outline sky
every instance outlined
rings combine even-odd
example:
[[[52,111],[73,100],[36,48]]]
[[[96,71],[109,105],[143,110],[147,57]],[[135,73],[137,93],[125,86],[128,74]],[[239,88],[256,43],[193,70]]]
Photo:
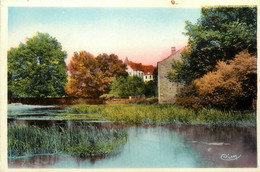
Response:
[[[200,16],[200,8],[89,8],[49,7],[8,7],[8,48],[17,47],[21,42],[25,43],[25,38],[29,38],[36,34],[37,31],[42,32],[46,32],[57,39],[61,44],[63,49],[68,55],[65,61],[68,64],[74,52],[84,50],[96,56],[103,53],[109,54],[113,53],[123,60],[127,57],[132,61],[156,66],[157,62],[169,56],[171,51],[171,47],[181,48],[187,44],[188,37],[183,34],[185,31],[185,21],[188,20],[195,23]]]

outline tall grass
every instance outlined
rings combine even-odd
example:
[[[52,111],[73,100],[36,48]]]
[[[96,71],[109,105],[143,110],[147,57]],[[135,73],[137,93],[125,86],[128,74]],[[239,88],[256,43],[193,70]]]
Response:
[[[100,110],[104,107],[101,105],[91,105],[81,104],[77,104],[79,105],[74,105],[69,108],[68,109],[69,112],[77,114],[82,113],[95,113],[100,112]]]
[[[8,126],[8,157],[10,158],[19,156],[23,156],[39,154],[45,154],[62,153],[72,155],[87,156],[106,155],[116,153],[122,145],[126,144],[127,136],[126,130],[118,129],[99,129],[93,126],[83,128],[80,126],[69,128],[59,128],[55,127],[45,128],[40,128],[36,126],[17,125]]]
[[[235,124],[242,121],[249,121],[254,122],[255,117],[253,113],[231,112],[223,112],[218,110],[212,109],[204,109],[197,111],[192,110],[175,105],[167,105],[153,104],[149,105],[139,104],[121,104],[99,105],[86,105],[83,104],[79,105],[75,105],[68,108],[70,113],[81,113],[83,114],[92,112],[96,112],[100,114],[104,118],[109,120],[118,122],[139,123],[183,123],[187,124],[192,123],[202,123],[217,124],[226,123]]]
[[[239,111],[236,112],[228,111],[223,112],[215,109],[203,109],[199,111],[198,110],[196,121],[200,122],[204,122],[216,124],[220,124],[229,125],[241,124],[241,122],[245,122],[246,123],[250,122],[252,124],[256,123],[255,122],[255,117],[253,112],[248,112],[244,113]]]

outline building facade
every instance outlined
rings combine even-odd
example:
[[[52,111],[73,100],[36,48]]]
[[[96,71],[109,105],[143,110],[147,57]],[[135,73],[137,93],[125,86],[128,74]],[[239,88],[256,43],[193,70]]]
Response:
[[[163,60],[157,63],[158,71],[158,99],[159,103],[174,103],[175,101],[176,96],[182,86],[183,85],[177,82],[170,82],[168,78],[167,77],[167,73],[172,69],[172,65],[171,65],[174,59],[177,60],[181,60],[181,52],[185,49],[183,48],[177,51],[175,47],[172,47],[171,50],[171,55],[166,58]]]
[[[155,67],[151,65],[142,65],[142,63],[136,63],[128,60],[127,56],[124,62],[126,65],[126,70],[129,76],[137,76],[143,79],[143,81],[147,82],[154,79],[153,76],[153,72],[154,74]]]

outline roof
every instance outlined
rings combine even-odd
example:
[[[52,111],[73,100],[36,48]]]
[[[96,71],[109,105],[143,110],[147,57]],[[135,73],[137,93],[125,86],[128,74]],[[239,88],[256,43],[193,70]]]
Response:
[[[142,63],[137,63],[130,61],[129,61],[128,65],[134,70],[138,71],[142,71],[146,76],[148,74],[153,75],[153,73],[155,69],[155,67],[151,65],[142,65]]]
[[[183,47],[177,51],[173,54],[172,54],[166,58],[156,63],[159,63],[168,59],[176,55],[177,54],[182,52],[186,47],[187,46]],[[180,58],[176,60],[182,60]]]
[[[133,70],[137,70],[141,71],[142,69],[142,63],[135,63],[131,61],[130,60],[128,64]]]
[[[155,69],[155,67],[151,65],[143,65],[143,70],[142,70],[146,76],[148,74],[153,75],[153,73]]]

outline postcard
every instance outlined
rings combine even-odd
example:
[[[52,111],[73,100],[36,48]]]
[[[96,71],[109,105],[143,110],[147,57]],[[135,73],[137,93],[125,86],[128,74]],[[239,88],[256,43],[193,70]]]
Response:
[[[133,170],[189,170],[235,170],[258,170],[257,101],[257,62],[258,50],[257,41],[259,14],[257,2],[203,3],[178,0],[148,1],[65,1],[38,1],[3,1],[1,9],[1,77],[1,123],[1,163],[3,171],[30,170]]]

